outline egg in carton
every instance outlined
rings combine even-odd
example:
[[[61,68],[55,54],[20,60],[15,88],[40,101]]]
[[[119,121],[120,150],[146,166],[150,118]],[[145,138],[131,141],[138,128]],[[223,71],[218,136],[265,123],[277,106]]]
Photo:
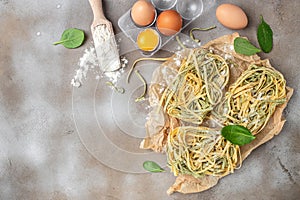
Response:
[[[150,2],[146,0],[137,0],[130,9],[118,19],[118,25],[125,35],[133,41],[137,49],[139,49],[144,56],[151,56],[165,45],[183,29],[198,17],[200,16],[203,10],[203,5],[202,0],[187,0],[183,1],[171,0],[153,0]]]

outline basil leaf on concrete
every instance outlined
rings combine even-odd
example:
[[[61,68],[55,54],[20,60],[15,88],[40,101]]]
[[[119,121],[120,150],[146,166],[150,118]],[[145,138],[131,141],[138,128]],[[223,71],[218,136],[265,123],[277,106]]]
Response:
[[[224,127],[223,127],[221,131],[222,136],[233,144],[235,144],[241,146],[249,143],[256,138],[253,136],[251,132],[246,128],[242,126],[238,125],[229,125]]]
[[[60,41],[58,41],[52,44],[55,45],[62,44],[64,47],[72,49],[81,46],[85,38],[84,33],[82,30],[74,28],[70,28],[70,29],[65,30],[62,35]]]
[[[165,170],[161,168],[158,164],[152,161],[145,161],[143,164],[144,169],[150,172],[155,172],[153,173],[160,172],[164,172]]]
[[[273,32],[270,26],[264,21],[263,16],[260,16],[261,20],[261,22],[258,27],[257,32],[257,38],[260,46],[263,52],[268,53],[272,50],[273,46]]]
[[[250,43],[247,39],[241,37],[237,37],[236,39],[235,37],[234,44],[234,49],[236,53],[237,51],[237,53],[249,56],[253,55],[261,51],[261,50],[256,47]]]

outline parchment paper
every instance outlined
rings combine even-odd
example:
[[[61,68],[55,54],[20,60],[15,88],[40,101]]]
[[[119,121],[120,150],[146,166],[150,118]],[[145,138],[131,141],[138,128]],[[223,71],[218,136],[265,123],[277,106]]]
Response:
[[[152,82],[149,91],[149,100],[152,110],[146,123],[146,130],[147,136],[141,143],[140,148],[147,149],[151,149],[154,151],[164,153],[168,134],[170,130],[180,125],[180,123],[177,119],[170,117],[162,111],[159,105],[159,101],[162,95],[163,91],[174,78],[180,65],[180,61],[188,54],[189,50],[185,50],[177,53],[164,63],[153,73]],[[249,56],[245,56],[235,53],[233,46],[233,42],[236,37],[239,37],[238,33],[234,33],[231,35],[226,35],[211,41],[203,46],[202,47],[213,51],[223,57],[232,59],[238,65],[230,67],[230,76],[229,85],[233,83],[248,67],[251,64],[263,65],[272,68],[272,67],[268,59],[262,61],[258,55]],[[241,147],[241,155],[243,160],[256,148],[271,139],[281,131],[285,121],[282,115],[283,111],[287,104],[293,93],[293,89],[287,86],[287,101],[283,104],[277,107],[273,115],[263,130],[256,135],[256,139],[250,143]],[[221,177],[209,176],[205,176],[201,178],[195,178],[191,175],[178,175],[174,184],[169,189],[166,193],[171,194],[174,192],[189,193],[201,192],[208,189],[216,185]]]

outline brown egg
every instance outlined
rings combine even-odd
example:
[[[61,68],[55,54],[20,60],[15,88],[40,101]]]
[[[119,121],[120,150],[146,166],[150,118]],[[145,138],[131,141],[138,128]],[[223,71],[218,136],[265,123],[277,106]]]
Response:
[[[161,33],[164,35],[169,36],[173,35],[177,33],[181,30],[182,26],[182,19],[180,15],[177,11],[173,10],[168,10],[161,12],[157,19],[156,25],[160,33]]]
[[[244,11],[239,7],[235,5],[231,4],[221,4],[216,10],[216,16],[219,22],[226,27],[232,29],[242,29],[246,27],[248,23],[248,19]]]
[[[139,26],[147,26],[151,24],[155,19],[156,11],[153,5],[149,2],[145,0],[138,0],[133,6],[131,10],[131,17],[134,23]]]

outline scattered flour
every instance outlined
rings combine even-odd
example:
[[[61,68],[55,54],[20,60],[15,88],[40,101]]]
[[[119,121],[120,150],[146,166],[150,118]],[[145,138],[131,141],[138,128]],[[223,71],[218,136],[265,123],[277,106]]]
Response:
[[[76,73],[74,77],[71,81],[71,84],[75,87],[80,87],[83,83],[83,82],[87,77],[87,73],[90,67],[97,65],[97,58],[94,46],[89,48],[85,49],[83,56],[80,58],[78,63],[79,69],[76,70]]]
[[[80,59],[78,65],[80,69],[77,69],[74,77],[71,81],[71,84],[75,87],[80,87],[83,83],[87,76],[88,71],[93,71],[96,75],[96,79],[99,79],[105,76],[108,78],[111,83],[115,84],[120,76],[124,72],[123,68],[127,66],[128,62],[126,58],[120,58],[116,43],[115,38],[111,29],[110,29],[108,24],[101,24],[96,26],[92,29],[94,46],[85,49],[83,56]]]
[[[99,62],[97,57],[95,48],[93,46],[84,50],[84,54],[82,56],[79,60],[78,64],[79,68],[74,72],[76,72],[73,79],[71,80],[71,84],[75,87],[79,87],[83,85],[84,81],[87,79],[87,75],[89,71],[93,72],[95,75],[95,79],[99,79],[102,77],[107,77],[114,85],[120,77],[124,71],[124,68],[127,67],[128,61],[125,57],[121,57],[121,69],[117,71],[111,72],[102,72],[99,67]]]

